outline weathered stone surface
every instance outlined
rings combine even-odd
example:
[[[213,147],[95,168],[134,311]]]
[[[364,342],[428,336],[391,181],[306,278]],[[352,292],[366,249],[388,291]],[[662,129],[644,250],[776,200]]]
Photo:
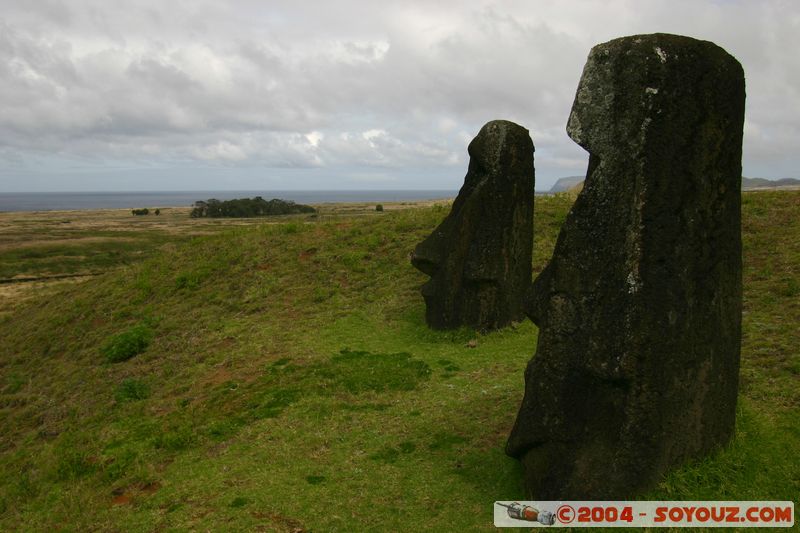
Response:
[[[533,144],[526,129],[509,121],[498,120],[487,123],[468,147],[470,161],[464,184],[459,193],[448,216],[413,252],[411,261],[414,266],[432,278],[421,288],[426,304],[426,320],[431,327],[439,329],[455,328],[464,325],[487,330],[501,327],[523,316],[523,298],[531,282],[534,185]]]
[[[524,463],[526,489],[532,499],[622,499],[651,487],[667,469],[727,442],[733,434],[738,383],[741,325],[741,258],[740,213],[741,156],[745,93],[743,71],[737,60],[712,43],[674,35],[656,34],[622,38],[593,47],[583,72],[567,127],[568,134],[591,154],[585,184],[563,226],[551,261],[533,284],[525,312],[540,327],[537,351],[525,370],[525,395],[506,452]]]

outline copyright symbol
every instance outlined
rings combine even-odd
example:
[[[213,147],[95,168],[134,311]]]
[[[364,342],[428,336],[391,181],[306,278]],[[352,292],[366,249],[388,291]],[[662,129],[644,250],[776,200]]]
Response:
[[[567,505],[562,505],[557,509],[556,514],[557,517],[561,523],[568,524],[574,520],[575,516],[575,511],[571,506]]]

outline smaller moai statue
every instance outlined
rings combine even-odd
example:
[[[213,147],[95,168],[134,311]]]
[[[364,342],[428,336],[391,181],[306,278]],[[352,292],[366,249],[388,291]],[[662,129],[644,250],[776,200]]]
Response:
[[[497,120],[485,124],[468,148],[470,160],[464,183],[447,217],[412,253],[411,264],[432,278],[421,288],[426,305],[426,322],[434,329],[447,329],[468,326],[481,330],[489,330],[499,328],[523,317],[523,300],[531,282],[534,186],[533,144],[527,129],[509,121]]]

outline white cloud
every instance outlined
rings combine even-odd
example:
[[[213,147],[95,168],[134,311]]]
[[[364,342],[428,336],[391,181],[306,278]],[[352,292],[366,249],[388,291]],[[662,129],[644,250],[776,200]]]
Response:
[[[681,33],[715,41],[742,61],[747,75],[748,101],[744,167],[746,174],[777,177],[798,175],[800,135],[800,65],[794,56],[800,23],[800,5],[787,0],[761,2],[590,0],[579,2],[510,1],[378,2],[276,2],[206,0],[201,2],[131,1],[123,8],[101,0],[23,2],[0,0],[0,190],[24,190],[27,173],[79,161],[96,167],[133,162],[144,173],[155,164],[194,174],[196,164],[224,164],[228,168],[324,168],[333,176],[347,174],[404,176],[397,186],[449,186],[463,178],[467,144],[485,122],[498,117],[515,121],[529,129],[536,147],[537,184],[545,188],[559,175],[581,173],[587,155],[567,137],[564,128],[583,64],[591,46],[617,36],[658,31]],[[400,169],[411,169],[420,176],[454,174],[453,180],[414,179]]]
[[[247,154],[243,148],[225,141],[220,141],[218,143],[198,149],[194,152],[197,157],[201,159],[212,160],[242,161],[247,158]]]
[[[308,141],[313,147],[317,147],[322,139],[324,139],[324,134],[317,131],[313,131],[305,135],[305,136]]]

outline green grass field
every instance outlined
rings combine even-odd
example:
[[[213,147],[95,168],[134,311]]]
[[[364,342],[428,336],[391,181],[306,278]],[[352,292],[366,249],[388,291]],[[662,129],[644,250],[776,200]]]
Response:
[[[433,332],[426,327],[419,288],[426,278],[410,266],[407,254],[447,214],[444,206],[393,211],[367,217],[347,217],[234,227],[169,246],[82,283],[28,301],[0,318],[0,531],[186,531],[492,531],[492,501],[522,497],[521,469],[502,452],[523,392],[523,369],[535,349],[537,329],[528,321],[484,336],[473,331]],[[674,472],[644,499],[707,499],[800,500],[800,272],[800,192],[761,192],[744,194],[743,217],[745,298],[740,402],[736,439],[715,455]],[[534,270],[539,271],[548,258],[570,204],[569,196],[537,197]]]

